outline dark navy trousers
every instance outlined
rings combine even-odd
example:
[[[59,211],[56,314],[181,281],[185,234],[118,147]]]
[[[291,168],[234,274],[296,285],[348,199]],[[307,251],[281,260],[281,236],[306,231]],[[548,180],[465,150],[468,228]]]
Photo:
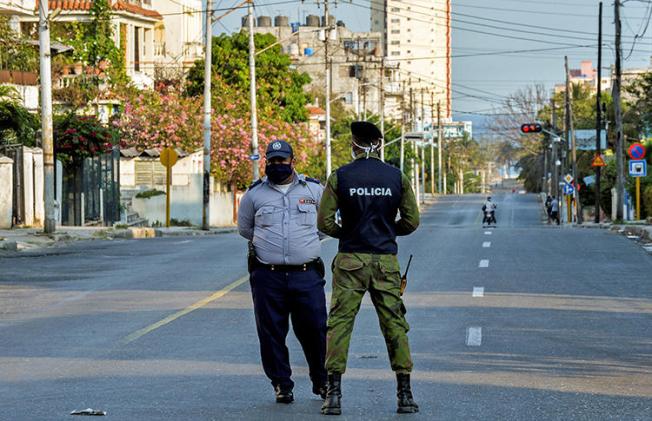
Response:
[[[324,289],[325,281],[315,270],[283,272],[271,270],[267,268],[256,268],[251,272],[250,279],[263,368],[273,386],[282,386],[293,387],[292,374],[286,340],[289,329],[289,320],[291,319],[294,332],[303,349],[313,384],[321,385],[326,382],[327,374],[324,367],[326,346],[326,326],[327,314]]]

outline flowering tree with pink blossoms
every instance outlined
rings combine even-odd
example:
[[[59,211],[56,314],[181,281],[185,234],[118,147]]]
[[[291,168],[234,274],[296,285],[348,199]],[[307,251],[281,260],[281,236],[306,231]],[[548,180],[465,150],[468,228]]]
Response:
[[[121,116],[114,121],[114,126],[119,129],[123,140],[130,147],[135,147],[139,149],[173,147],[177,147],[189,152],[199,151],[203,147],[202,124],[202,102],[200,97],[186,97],[174,92],[161,93],[154,91],[148,91],[126,101],[124,111]],[[237,189],[244,189],[251,182],[252,174],[250,157],[251,153],[251,140],[250,115],[241,99],[242,96],[226,94],[223,90],[222,95],[214,95],[213,102],[215,106],[212,121],[211,173],[218,181]],[[264,156],[264,150],[271,141],[278,139],[286,140],[294,147],[298,171],[306,168],[311,157],[319,154],[320,148],[316,141],[312,141],[304,124],[300,123],[292,124],[268,114],[260,116],[259,127],[259,153]],[[259,161],[261,175],[264,170],[264,160]]]

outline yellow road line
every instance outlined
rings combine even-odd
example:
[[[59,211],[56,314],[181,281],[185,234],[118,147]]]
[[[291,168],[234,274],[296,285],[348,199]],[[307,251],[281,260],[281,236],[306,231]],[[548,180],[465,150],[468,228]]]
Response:
[[[134,332],[123,338],[120,342],[124,345],[128,344],[161,327],[168,324],[181,317],[203,307],[212,302],[224,296],[234,289],[245,283],[250,277],[247,275],[233,282],[222,289],[203,299],[175,313],[170,315],[159,321],[144,328]]]

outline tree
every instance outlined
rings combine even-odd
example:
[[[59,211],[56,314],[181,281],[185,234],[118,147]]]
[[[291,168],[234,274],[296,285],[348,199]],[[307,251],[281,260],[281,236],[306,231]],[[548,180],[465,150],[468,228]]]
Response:
[[[292,69],[290,57],[283,53],[280,45],[274,45],[277,41],[272,34],[255,34],[254,39],[257,53],[256,60],[257,104],[259,112],[262,116],[274,115],[287,122],[307,121],[307,113],[305,106],[311,97],[303,89],[306,84],[310,82],[310,77],[305,73],[300,73]],[[250,87],[248,53],[248,32],[230,34],[223,34],[212,39],[212,62],[214,74],[227,86],[239,93],[241,97],[249,99],[249,85]],[[204,61],[199,59],[190,70],[187,78],[186,94],[192,96],[203,95]],[[214,92],[221,87],[219,85],[212,88]]]
[[[201,98],[184,96],[170,88],[165,92],[149,91],[141,93],[127,100],[124,111],[112,124],[118,129],[127,146],[143,149],[152,148],[177,147],[189,152],[203,149]],[[252,167],[249,157],[251,153],[251,133],[249,129],[249,112],[242,109],[238,100],[226,101],[215,98],[220,110],[214,110],[212,121],[211,150],[211,173],[220,182],[238,189],[245,189],[251,181]],[[264,116],[259,120],[259,149],[263,152],[269,143],[277,139],[284,139],[291,143],[294,149],[299,172],[305,170],[315,154],[319,153],[319,147],[309,136],[304,125],[293,124]],[[263,171],[264,160],[258,162]]]
[[[26,43],[26,39],[12,29],[9,24],[9,16],[0,14],[0,70],[24,71],[33,72],[37,70],[39,65],[38,49],[33,46]]]
[[[0,144],[6,144],[19,143],[28,146],[34,146],[39,123],[38,118],[21,105],[18,93],[13,87],[5,86],[0,86]]]
[[[652,136],[652,72],[648,72],[641,75],[630,85],[626,88],[626,92],[632,96],[632,100],[628,101],[629,108],[625,115],[625,120],[633,126],[635,131],[635,135],[646,136]]]

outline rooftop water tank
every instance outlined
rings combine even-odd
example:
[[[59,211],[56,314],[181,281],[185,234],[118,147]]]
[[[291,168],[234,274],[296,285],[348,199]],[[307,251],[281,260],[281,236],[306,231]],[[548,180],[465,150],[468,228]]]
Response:
[[[308,15],[306,18],[306,26],[311,27],[319,27],[320,25],[320,17],[316,15]]]
[[[271,27],[272,25],[272,21],[271,17],[267,16],[259,16],[257,20],[258,24],[257,26],[262,27]]]
[[[277,27],[285,27],[289,26],[289,19],[287,16],[283,16],[279,15],[274,18],[274,26]]]

